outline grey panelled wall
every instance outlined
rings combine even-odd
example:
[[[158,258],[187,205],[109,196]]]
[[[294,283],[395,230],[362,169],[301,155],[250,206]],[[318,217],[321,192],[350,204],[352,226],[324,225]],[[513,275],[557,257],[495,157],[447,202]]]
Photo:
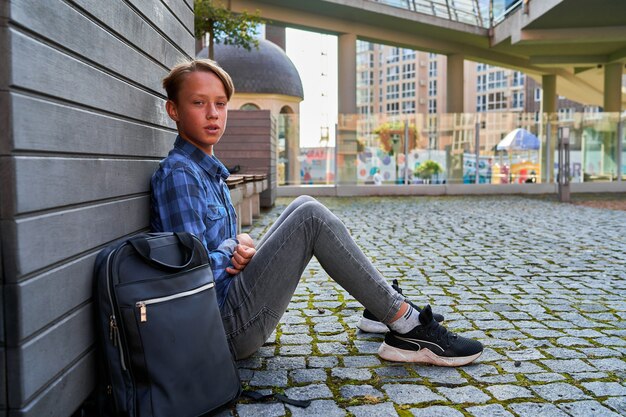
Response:
[[[95,256],[102,247],[119,238],[147,229],[149,222],[149,177],[171,146],[175,136],[174,124],[166,117],[160,80],[177,61],[192,56],[194,49],[192,0],[0,0],[0,204],[0,300],[0,417],[71,416],[94,389],[95,373],[92,292],[92,273]]]

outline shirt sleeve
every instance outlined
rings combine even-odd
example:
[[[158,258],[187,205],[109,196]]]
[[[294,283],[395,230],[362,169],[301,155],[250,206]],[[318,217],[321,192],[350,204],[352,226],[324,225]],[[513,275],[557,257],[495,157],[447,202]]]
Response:
[[[232,266],[230,260],[235,247],[238,243],[236,239],[228,238],[222,241],[217,248],[210,250],[206,237],[206,226],[205,222],[207,202],[207,195],[200,179],[187,169],[181,167],[173,170],[159,182],[153,184],[153,192],[163,231],[174,232],[186,231],[193,234],[200,239],[208,251],[212,269],[218,292],[219,293],[227,287],[225,280],[231,276],[226,271],[227,266]]]

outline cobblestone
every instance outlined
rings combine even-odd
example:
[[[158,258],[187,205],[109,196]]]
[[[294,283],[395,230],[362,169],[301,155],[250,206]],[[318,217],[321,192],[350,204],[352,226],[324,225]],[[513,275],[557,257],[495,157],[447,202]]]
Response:
[[[414,417],[463,417],[463,414],[459,411],[453,408],[445,406],[432,406],[422,409],[410,409]]]
[[[405,295],[420,306],[429,303],[446,317],[445,325],[459,334],[479,339],[487,348],[477,363],[456,369],[381,361],[376,353],[384,336],[364,333],[355,328],[363,309],[356,300],[332,281],[314,258],[304,272],[293,299],[270,340],[251,357],[238,363],[242,379],[254,389],[284,392],[292,398],[313,400],[311,406],[305,409],[279,403],[256,403],[243,399],[219,416],[342,416],[367,417],[409,415],[420,417],[557,417],[626,416],[626,270],[626,212],[559,204],[547,198],[504,197],[423,197],[320,199],[345,222],[360,247],[387,279],[399,279]],[[291,199],[279,199],[274,207],[244,231],[260,239]]]
[[[397,417],[398,415],[392,403],[382,403],[384,404],[366,405],[362,405],[358,406],[348,407],[348,410],[356,417]]]

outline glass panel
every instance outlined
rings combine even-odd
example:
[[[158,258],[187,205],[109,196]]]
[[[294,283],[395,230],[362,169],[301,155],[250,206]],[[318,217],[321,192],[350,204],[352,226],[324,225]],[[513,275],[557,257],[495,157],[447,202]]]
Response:
[[[445,184],[502,184],[555,183],[558,171],[558,136],[562,127],[569,130],[571,182],[612,181],[618,177],[618,129],[619,113],[573,113],[549,114],[502,112],[484,112],[482,113],[389,115],[385,114],[339,115],[337,128],[337,147],[323,140],[315,147],[303,148],[299,147],[297,115],[279,115],[278,176],[280,185],[367,185],[380,183],[386,185]],[[622,128],[622,175],[626,174],[626,134]]]
[[[621,117],[620,125],[621,139],[621,170],[620,174],[622,181],[626,181],[626,112]]]
[[[488,27],[489,23],[489,3],[484,1],[470,0],[457,0],[453,1],[443,0],[368,0],[375,2],[424,14],[440,17],[446,19],[484,27]],[[504,10],[501,6],[499,14],[504,18]],[[507,11],[512,10],[515,6],[507,5]],[[522,0],[513,0],[514,3],[521,4]]]
[[[611,181],[616,179],[617,171],[617,138],[619,113],[594,113],[592,114],[582,114],[580,126],[581,138],[581,161],[583,181],[587,182],[600,181]]]

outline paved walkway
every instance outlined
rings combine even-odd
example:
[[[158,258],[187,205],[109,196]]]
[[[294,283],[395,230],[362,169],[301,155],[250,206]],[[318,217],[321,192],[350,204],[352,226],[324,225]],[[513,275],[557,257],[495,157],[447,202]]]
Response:
[[[307,268],[287,313],[272,338],[255,356],[239,363],[242,377],[254,389],[284,392],[294,398],[314,400],[307,410],[276,403],[247,403],[243,400],[222,416],[322,416],[511,417],[608,417],[626,414],[626,212],[560,204],[551,200],[516,197],[485,197],[321,199],[345,222],[356,240],[388,279],[398,278],[410,299],[419,304],[429,303],[446,316],[446,327],[462,334],[480,339],[487,349],[477,363],[457,369],[385,362],[375,354],[383,337],[357,331],[355,325],[362,311],[359,304],[329,278],[315,260]],[[262,217],[249,232],[259,238],[290,200],[279,199],[276,208]]]

